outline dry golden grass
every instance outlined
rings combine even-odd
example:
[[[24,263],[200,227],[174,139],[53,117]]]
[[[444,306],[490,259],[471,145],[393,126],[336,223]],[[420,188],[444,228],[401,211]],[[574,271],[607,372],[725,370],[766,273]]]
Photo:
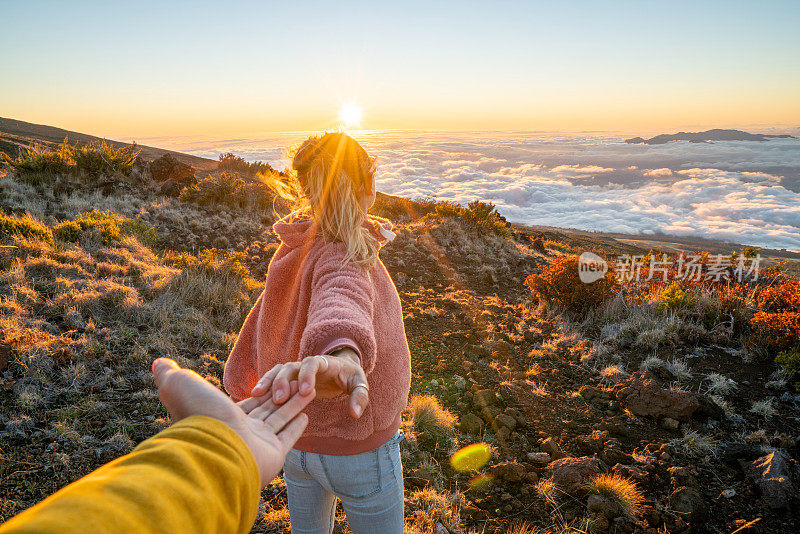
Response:
[[[506,534],[539,534],[543,531],[539,527],[528,524],[523,521],[517,520],[510,524],[508,530],[506,530]]]
[[[458,492],[449,494],[428,487],[423,489],[412,491],[406,499],[406,509],[405,532],[434,532],[437,522],[446,527],[451,531],[460,531],[460,510],[464,503],[464,495]]]
[[[539,498],[552,505],[555,506],[557,489],[555,483],[550,479],[543,479],[545,478],[539,480],[535,487],[536,493]]]
[[[587,485],[588,492],[604,497],[617,503],[625,515],[631,518],[635,518],[641,513],[641,509],[645,499],[643,494],[636,484],[636,483],[629,479],[616,474],[606,473],[592,478]]]
[[[455,431],[455,426],[458,420],[457,416],[444,408],[436,397],[432,395],[417,395],[412,395],[405,412],[410,416],[414,426],[418,431],[425,431],[437,434],[452,435]]]

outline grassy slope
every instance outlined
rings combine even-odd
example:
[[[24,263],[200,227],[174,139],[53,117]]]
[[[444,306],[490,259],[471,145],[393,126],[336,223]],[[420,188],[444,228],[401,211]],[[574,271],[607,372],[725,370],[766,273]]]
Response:
[[[638,523],[617,520],[619,529],[680,531],[688,528],[725,530],[761,514],[765,531],[779,532],[800,526],[797,512],[767,510],[736,464],[721,453],[728,442],[758,450],[778,445],[797,457],[797,411],[775,371],[775,366],[752,352],[739,337],[660,312],[656,305],[623,313],[612,310],[581,322],[532,302],[522,280],[560,253],[594,245],[612,254],[648,252],[634,245],[554,231],[545,235],[548,252],[533,252],[531,232],[521,227],[510,238],[487,233],[454,220],[424,220],[402,214],[426,209],[381,197],[380,207],[395,206],[398,238],[380,253],[400,292],[413,362],[412,394],[425,395],[404,418],[408,439],[402,448],[408,493],[407,531],[430,532],[437,522],[454,531],[507,532],[513,519],[557,530],[591,519],[596,526],[604,521],[587,510],[587,494],[580,489],[549,497],[534,484],[548,472],[528,455],[549,449],[548,436],[572,456],[594,455],[608,470],[617,463],[638,469],[647,506]],[[247,310],[258,294],[276,239],[268,225],[275,214],[221,207],[215,211],[146,191],[104,195],[90,188],[55,196],[49,184],[30,185],[11,174],[0,177],[0,206],[5,213],[27,211],[51,228],[94,208],[113,212],[121,229],[119,238],[104,242],[97,230],[83,230],[77,242],[4,236],[0,253],[0,348],[0,455],[0,520],[20,511],[111,458],[120,455],[168,423],[149,375],[149,361],[160,355],[172,356],[218,384],[225,358]],[[613,398],[609,388],[644,364],[673,387],[703,392],[708,413],[676,429],[665,428],[656,419],[631,417]],[[492,484],[471,488],[469,476],[452,471],[447,457],[459,447],[480,439],[493,445]],[[265,506],[253,531],[287,532],[285,493],[280,478],[263,491]],[[683,487],[697,487],[707,513],[685,518],[669,495]],[[727,416],[709,405],[712,392],[726,408]],[[226,251],[203,252],[217,236]],[[773,411],[751,412],[755,401],[766,401]],[[712,372],[735,380],[739,388],[727,387]],[[722,489],[736,489],[733,499],[719,498]],[[454,426],[444,409],[461,421]]]
[[[70,142],[82,145],[102,139],[97,137],[50,126],[34,124],[13,119],[0,117],[0,150],[4,149],[8,152],[19,147],[28,147],[38,142],[46,145],[57,144],[68,138]],[[154,159],[168,153],[180,161],[193,166],[200,171],[214,170],[216,166],[216,161],[191,155],[143,145],[139,145],[142,157],[148,160]],[[127,146],[127,143],[109,140],[107,142],[117,148]]]

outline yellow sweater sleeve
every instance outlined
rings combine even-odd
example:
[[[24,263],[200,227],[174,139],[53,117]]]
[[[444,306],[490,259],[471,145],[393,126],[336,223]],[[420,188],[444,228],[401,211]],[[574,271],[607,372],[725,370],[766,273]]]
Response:
[[[216,419],[204,416],[192,416],[173,425],[138,445],[132,452],[109,463],[66,487],[0,526],[0,534],[35,533],[39,534],[104,533],[246,533],[250,531],[257,511],[260,489],[259,471],[249,448],[231,428]]]

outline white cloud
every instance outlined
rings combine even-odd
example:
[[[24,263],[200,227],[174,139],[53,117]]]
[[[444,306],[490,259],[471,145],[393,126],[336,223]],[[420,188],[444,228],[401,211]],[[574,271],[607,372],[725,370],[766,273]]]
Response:
[[[627,145],[619,137],[517,134],[409,132],[383,132],[361,139],[367,150],[379,156],[378,190],[410,197],[432,196],[464,203],[476,199],[491,201],[512,221],[563,227],[629,233],[691,235],[777,248],[800,250],[800,140],[782,139],[764,142],[670,143],[663,145]],[[284,138],[259,141],[237,140],[225,143],[192,143],[190,152],[215,158],[218,154],[232,149],[250,159],[266,159],[279,168],[285,167],[281,148],[303,139],[301,134],[288,134]]]
[[[661,168],[657,169],[651,169],[644,172],[644,176],[657,177],[673,176],[673,171],[668,168]]]
[[[606,173],[615,171],[617,169],[611,168],[607,168],[594,165],[581,166],[577,165],[560,165],[552,169],[552,172],[561,173],[588,174]]]

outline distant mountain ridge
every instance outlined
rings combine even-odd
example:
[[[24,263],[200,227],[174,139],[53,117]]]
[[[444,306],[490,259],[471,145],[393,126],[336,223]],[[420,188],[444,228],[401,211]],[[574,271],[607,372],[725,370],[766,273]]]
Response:
[[[21,148],[28,148],[31,144],[31,139],[46,145],[52,145],[60,143],[67,137],[71,143],[82,145],[97,141],[104,141],[117,148],[127,146],[131,143],[116,141],[50,126],[35,124],[13,119],[0,117],[0,149],[13,149],[14,153]],[[199,170],[213,170],[217,168],[217,161],[174,151],[141,145],[136,145],[141,151],[140,156],[146,160],[152,160],[169,153],[179,161],[190,165]]]
[[[755,134],[733,129],[713,129],[701,132],[681,132],[674,134],[661,134],[645,140],[641,137],[636,137],[624,140],[629,144],[646,144],[650,145],[661,144],[665,144],[671,141],[687,141],[695,143],[700,143],[716,141],[765,141],[771,138],[788,138],[797,139],[793,136],[788,134]]]

